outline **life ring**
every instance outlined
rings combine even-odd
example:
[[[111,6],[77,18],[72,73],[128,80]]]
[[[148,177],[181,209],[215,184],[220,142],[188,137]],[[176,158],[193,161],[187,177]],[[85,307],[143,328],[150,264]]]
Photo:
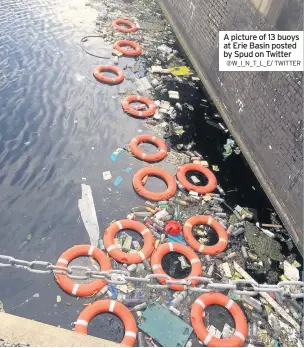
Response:
[[[122,263],[133,264],[138,263],[142,263],[146,259],[150,257],[154,249],[155,241],[152,233],[143,223],[136,221],[126,219],[124,220],[117,221],[109,226],[105,231],[104,236],[104,245],[107,251],[112,258]],[[137,232],[143,237],[144,243],[143,248],[139,251],[132,253],[124,253],[116,243],[114,239],[117,233],[123,229],[129,229],[133,230]]]
[[[98,262],[101,271],[106,271],[112,269],[110,261],[105,253],[96,247],[89,245],[76,245],[71,248],[67,250],[61,255],[56,264],[56,266],[60,267],[67,268],[68,264],[74,259],[81,256],[91,256]],[[76,283],[66,275],[59,274],[55,274],[55,278],[59,286],[66,292],[72,295],[77,296],[85,297],[93,295],[102,289],[107,283],[105,280],[99,279],[93,281],[89,283],[78,284]]]
[[[143,51],[139,44],[133,41],[127,40],[120,40],[116,42],[115,41],[114,48],[115,49],[123,54],[123,55],[128,56],[139,56]],[[133,48],[133,50],[129,50],[125,48],[121,47],[124,46],[128,46]]]
[[[127,20],[121,19],[117,19],[112,22],[112,26],[116,29],[121,32],[127,33],[136,32],[137,30],[137,29],[136,25],[132,22]],[[126,28],[120,25],[124,25],[128,27],[129,28]]]
[[[111,312],[121,319],[124,325],[124,337],[119,346],[124,346],[133,347],[136,341],[137,333],[137,325],[133,315],[127,307],[121,303],[113,300],[109,300],[105,299],[96,301],[86,307],[79,315],[75,324],[75,332],[86,334],[88,333],[88,324],[96,315],[107,312]]]
[[[239,306],[232,299],[225,295],[220,293],[213,292],[200,295],[193,304],[191,310],[191,323],[195,333],[198,337],[206,346],[213,347],[238,347],[243,346],[247,336],[248,332],[247,320],[243,312]],[[210,305],[219,305],[227,308],[234,319],[235,323],[235,332],[231,337],[222,339],[217,338],[208,334],[207,328],[206,328],[202,319],[204,314],[204,308]]]
[[[175,195],[177,189],[177,185],[175,179],[171,174],[164,170],[160,168],[156,167],[144,167],[135,174],[133,178],[133,186],[136,192],[141,196],[151,200],[156,201],[167,200]],[[142,182],[143,178],[150,175],[155,176],[160,178],[166,182],[167,188],[164,192],[153,192],[148,190],[144,187]]]
[[[189,245],[191,247],[196,251],[201,253],[205,255],[214,255],[218,254],[222,252],[226,249],[228,242],[228,235],[226,231],[222,225],[211,216],[203,216],[199,215],[195,216],[189,218],[184,224],[183,229],[183,234],[186,241]],[[199,224],[203,224],[208,225],[214,229],[218,236],[219,240],[215,245],[208,246],[200,243],[194,238],[193,233],[192,227]]]
[[[125,111],[129,114],[133,116],[140,117],[147,117],[152,116],[154,115],[156,111],[156,107],[153,101],[146,97],[141,96],[137,95],[131,95],[129,96],[124,98],[122,102],[122,106]],[[144,111],[139,111],[135,109],[130,105],[133,102],[140,102],[146,104],[148,107],[148,109]]]
[[[153,136],[149,134],[145,134],[134,137],[131,141],[130,144],[130,149],[133,155],[138,158],[151,163],[160,161],[166,157],[167,153],[167,147],[164,141],[161,139],[157,137]],[[147,154],[142,151],[139,147],[138,145],[144,142],[153,143],[160,150],[155,154]]]
[[[178,180],[182,186],[184,186],[188,191],[192,191],[196,192],[200,194],[205,194],[214,191],[217,185],[217,180],[214,174],[207,168],[201,165],[192,163],[188,163],[178,168],[177,175]],[[204,186],[197,186],[192,184],[188,181],[186,177],[186,173],[190,171],[197,171],[206,176],[208,180],[208,184]]]
[[[97,80],[102,82],[114,84],[115,83],[120,83],[124,80],[125,76],[123,72],[116,66],[110,65],[99,65],[101,66],[97,66],[93,71],[93,74],[94,76]],[[109,77],[102,74],[105,71],[109,71],[117,75],[116,77]]]
[[[187,277],[182,280],[188,280],[190,277],[197,276],[197,277],[202,275],[202,266],[200,260],[196,254],[191,248],[184,245],[180,243],[174,242],[172,243],[166,243],[159,246],[151,256],[151,263],[152,269],[154,274],[166,274],[162,267],[161,263],[164,256],[170,252],[177,252],[182,254],[190,261],[191,265],[191,272],[188,277]],[[185,285],[170,284],[170,289],[180,291],[185,290]],[[157,278],[159,282],[165,285],[167,283],[167,279],[163,278]],[[198,284],[198,280],[191,280],[191,286],[194,286]],[[173,278],[170,277],[171,280],[178,280]]]

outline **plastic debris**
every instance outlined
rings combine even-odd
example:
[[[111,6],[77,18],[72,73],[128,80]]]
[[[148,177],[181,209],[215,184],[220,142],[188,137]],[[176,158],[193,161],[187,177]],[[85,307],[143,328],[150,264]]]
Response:
[[[81,184],[82,192],[82,198],[78,200],[78,207],[80,211],[82,219],[88,233],[90,240],[90,244],[94,246],[98,246],[98,242],[100,234],[99,227],[93,198],[92,191],[90,186],[85,184]]]
[[[132,272],[136,270],[137,269],[137,265],[136,264],[132,264],[127,267],[127,268],[129,272]]]
[[[108,287],[109,288],[109,292],[110,292],[112,296],[110,296],[114,299],[117,299],[118,294],[116,289],[113,285],[109,284]]]
[[[170,73],[169,69],[164,69],[160,66],[152,66],[151,68],[151,72],[153,73],[168,74]]]
[[[181,267],[182,269],[186,269],[192,267],[186,262],[186,258],[184,256],[180,256],[179,258],[178,256],[178,259],[181,263]]]
[[[110,159],[114,162],[116,162],[118,158],[122,153],[125,150],[122,148],[118,148],[110,155]]]
[[[283,308],[267,293],[261,292],[260,295],[261,296],[273,307],[275,311],[279,314],[286,320],[299,332],[300,330],[300,326]],[[234,261],[234,267],[237,272],[244,278],[246,279],[250,279],[254,280],[238,263]]]
[[[62,300],[61,296],[59,295],[57,295],[56,299],[57,303],[60,303]]]
[[[4,302],[0,301],[0,313],[3,312],[5,312],[3,303]]]
[[[136,84],[137,82],[137,87],[138,91],[144,91],[148,90],[152,88],[152,86],[148,80],[147,77],[143,77],[139,79],[137,79]]]
[[[131,172],[133,168],[129,167],[125,169],[125,172],[130,173]]]
[[[221,264],[224,273],[227,278],[232,278],[232,275],[229,264],[227,263],[222,263],[222,266]]]
[[[26,236],[26,240],[29,241],[32,239],[32,234],[30,233]]]
[[[178,316],[182,315],[181,314],[181,312],[179,310],[172,306],[170,306],[169,309],[171,312]]]
[[[125,253],[126,252],[130,251],[132,242],[132,238],[133,237],[129,236],[124,240],[122,247],[122,249]]]
[[[299,270],[288,262],[288,261],[285,260],[283,263],[284,270],[284,274],[287,279],[289,280],[298,281],[300,278]]]
[[[217,338],[221,338],[222,333],[217,328],[212,325],[211,324],[208,328],[208,331],[209,335],[213,336]]]
[[[169,242],[177,242],[182,244],[187,245],[187,244],[183,236],[179,234],[180,235],[170,235],[169,233],[168,238],[169,238]]]
[[[191,74],[191,70],[186,66],[178,66],[174,67],[170,67],[169,70],[171,73],[172,74],[176,76],[189,76]]]
[[[168,91],[169,98],[172,99],[178,100],[179,98],[179,93],[178,91],[174,91],[170,90],[171,91]]]
[[[112,175],[110,171],[107,171],[102,173],[103,175],[103,179],[106,180],[110,180],[112,177]]]
[[[119,176],[115,178],[114,182],[114,186],[116,187],[120,185],[123,181],[123,178],[120,176]]]
[[[181,233],[182,228],[181,224],[177,221],[172,220],[167,222],[166,221],[165,228],[166,233],[170,234],[171,235],[177,235]]]
[[[168,309],[161,305],[156,302],[147,307],[142,316],[143,320],[139,320],[138,327],[143,331],[149,336],[150,336],[155,340],[162,346],[169,347],[184,347],[190,336],[193,330],[191,326],[186,323],[181,319],[177,316],[171,313]]]
[[[159,46],[156,48],[160,51],[168,54],[172,52],[172,48],[169,47],[163,44]]]
[[[222,331],[221,338],[227,338],[233,335],[234,331],[235,331],[234,328],[233,328],[227,323],[225,323],[225,324]]]

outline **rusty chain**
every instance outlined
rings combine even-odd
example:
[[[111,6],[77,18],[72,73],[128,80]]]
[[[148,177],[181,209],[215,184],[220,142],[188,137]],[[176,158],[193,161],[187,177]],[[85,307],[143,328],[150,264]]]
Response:
[[[5,255],[0,255],[0,267],[11,267],[20,268],[36,274],[59,274],[64,275],[74,280],[102,279],[113,285],[124,285],[131,282],[146,284],[147,287],[155,289],[169,289],[171,285],[183,285],[185,289],[191,292],[206,293],[212,291],[216,291],[231,290],[234,294],[239,295],[255,296],[263,292],[268,293],[272,292],[279,293],[284,297],[295,298],[304,298],[304,282],[300,281],[281,281],[276,284],[260,284],[252,279],[240,279],[223,281],[219,282],[211,278],[194,276],[187,279],[176,280],[171,279],[167,274],[149,274],[144,277],[137,277],[131,276],[129,271],[116,269],[105,271],[92,271],[89,267],[83,266],[75,266],[61,267],[45,261],[29,261],[18,259]],[[155,278],[166,280],[166,284],[158,284],[152,283]],[[292,292],[291,286],[301,286],[301,292]],[[191,286],[193,281],[197,281],[199,286]],[[82,271],[81,275],[74,273]]]

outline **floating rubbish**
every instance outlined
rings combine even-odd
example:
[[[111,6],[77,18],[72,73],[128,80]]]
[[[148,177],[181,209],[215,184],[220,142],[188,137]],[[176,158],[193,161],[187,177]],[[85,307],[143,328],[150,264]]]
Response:
[[[181,263],[181,267],[182,269],[186,269],[191,267],[186,261],[185,257],[184,256],[180,256],[179,258],[178,256],[178,259]]]
[[[212,325],[210,325],[207,330],[208,330],[208,334],[211,336],[213,336],[217,338],[221,338],[222,333],[217,328]]]
[[[125,253],[126,252],[130,251],[132,242],[132,238],[133,237],[129,236],[124,240],[122,247],[122,249]]]
[[[267,293],[261,292],[260,295],[262,297],[269,303],[271,307],[273,307],[275,311],[279,314],[286,320],[299,332],[300,332],[300,326],[283,308]],[[248,279],[254,280],[238,263],[234,261],[234,268],[243,278]]]
[[[130,173],[131,172],[133,168],[129,167],[125,169],[125,172]]]
[[[113,300],[114,299],[117,299],[118,294],[116,288],[112,285],[110,284],[108,285],[109,291],[112,295]]]
[[[130,310],[134,311],[139,311],[145,309],[147,307],[147,303],[145,302],[142,303],[138,305],[137,305]]]
[[[234,328],[233,328],[227,323],[225,323],[225,324],[222,331],[221,338],[228,338],[233,335],[234,331],[235,331]]]
[[[116,162],[116,161],[121,154],[124,150],[123,148],[118,148],[110,155],[110,159],[114,162]]]
[[[26,236],[26,240],[29,241],[32,239],[32,234],[30,233]]]
[[[186,66],[178,66],[174,67],[170,67],[169,70],[174,76],[188,76],[192,74],[190,69]]]
[[[181,293],[177,295],[171,302],[172,306],[177,306],[185,299],[187,295],[187,291],[181,291],[183,292],[179,292]]]
[[[214,171],[219,172],[220,170],[218,166],[216,165],[212,165],[213,172]]]
[[[179,98],[179,93],[180,92],[171,90],[169,91],[168,92],[169,98],[172,99],[178,100]]]
[[[151,72],[153,73],[168,74],[170,73],[169,69],[164,69],[160,66],[152,66],[151,68]]]
[[[179,317],[181,314],[181,312],[179,310],[172,306],[170,306],[169,309],[170,311]]]
[[[110,171],[106,171],[102,173],[104,181],[105,180],[110,180],[112,177],[112,175]]]
[[[232,275],[230,267],[228,263],[226,262],[227,263],[222,263],[221,267],[222,267],[224,274],[227,278],[232,278]]]
[[[136,80],[137,86],[138,91],[144,91],[148,90],[152,88],[152,86],[146,77],[141,77],[143,78],[140,78]]]
[[[118,176],[114,181],[114,186],[117,187],[118,186],[123,182],[123,178],[120,176]]]
[[[165,53],[170,54],[172,52],[172,48],[169,47],[163,44],[159,46],[158,45],[157,50],[158,50]]]
[[[58,294],[56,299],[57,303],[60,303],[62,300],[61,296],[59,295]]]
[[[83,222],[89,235],[91,245],[98,246],[98,242],[100,234],[99,227],[93,198],[92,193],[91,187],[85,184],[81,184],[82,192],[82,198],[78,200],[78,207],[80,211]]]
[[[230,146],[232,145],[226,144],[225,143],[224,148],[223,156],[225,159],[228,158],[231,154],[232,156],[233,151],[232,147]]]
[[[155,302],[147,307],[145,311],[142,314],[142,318],[145,320],[140,320],[138,324],[139,328],[143,331],[154,340],[158,342],[161,346],[168,347],[183,347],[187,342],[193,330],[191,326],[175,315],[167,308]]]
[[[3,303],[4,302],[0,301],[0,313],[3,312],[5,312]]]
[[[187,245],[187,244],[183,236],[181,235],[168,235],[169,241],[170,242],[177,242],[182,244]]]
[[[232,232],[231,233],[230,235],[234,237],[238,236],[244,233],[245,231],[246,230],[242,227]]]
[[[284,274],[287,279],[290,280],[294,281],[298,281],[300,278],[299,270],[288,262],[288,261],[285,260],[283,263],[284,270]]]
[[[132,264],[127,267],[127,268],[129,272],[134,272],[137,268],[137,264]]]

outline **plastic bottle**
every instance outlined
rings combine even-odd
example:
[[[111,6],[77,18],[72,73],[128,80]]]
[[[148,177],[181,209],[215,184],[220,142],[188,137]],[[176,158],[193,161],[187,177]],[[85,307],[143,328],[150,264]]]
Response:
[[[181,314],[181,312],[179,310],[172,306],[171,307],[170,305],[169,310],[175,314],[175,315],[180,316]]]
[[[236,230],[231,233],[231,236],[235,237],[240,235],[244,233],[245,231],[246,230],[242,227]]]
[[[144,302],[140,304],[135,306],[130,310],[132,311],[139,311],[145,309],[147,307],[147,303],[145,302]]]
[[[178,305],[185,299],[187,295],[187,291],[182,291],[181,293],[174,298],[171,302],[172,306],[174,307]]]

